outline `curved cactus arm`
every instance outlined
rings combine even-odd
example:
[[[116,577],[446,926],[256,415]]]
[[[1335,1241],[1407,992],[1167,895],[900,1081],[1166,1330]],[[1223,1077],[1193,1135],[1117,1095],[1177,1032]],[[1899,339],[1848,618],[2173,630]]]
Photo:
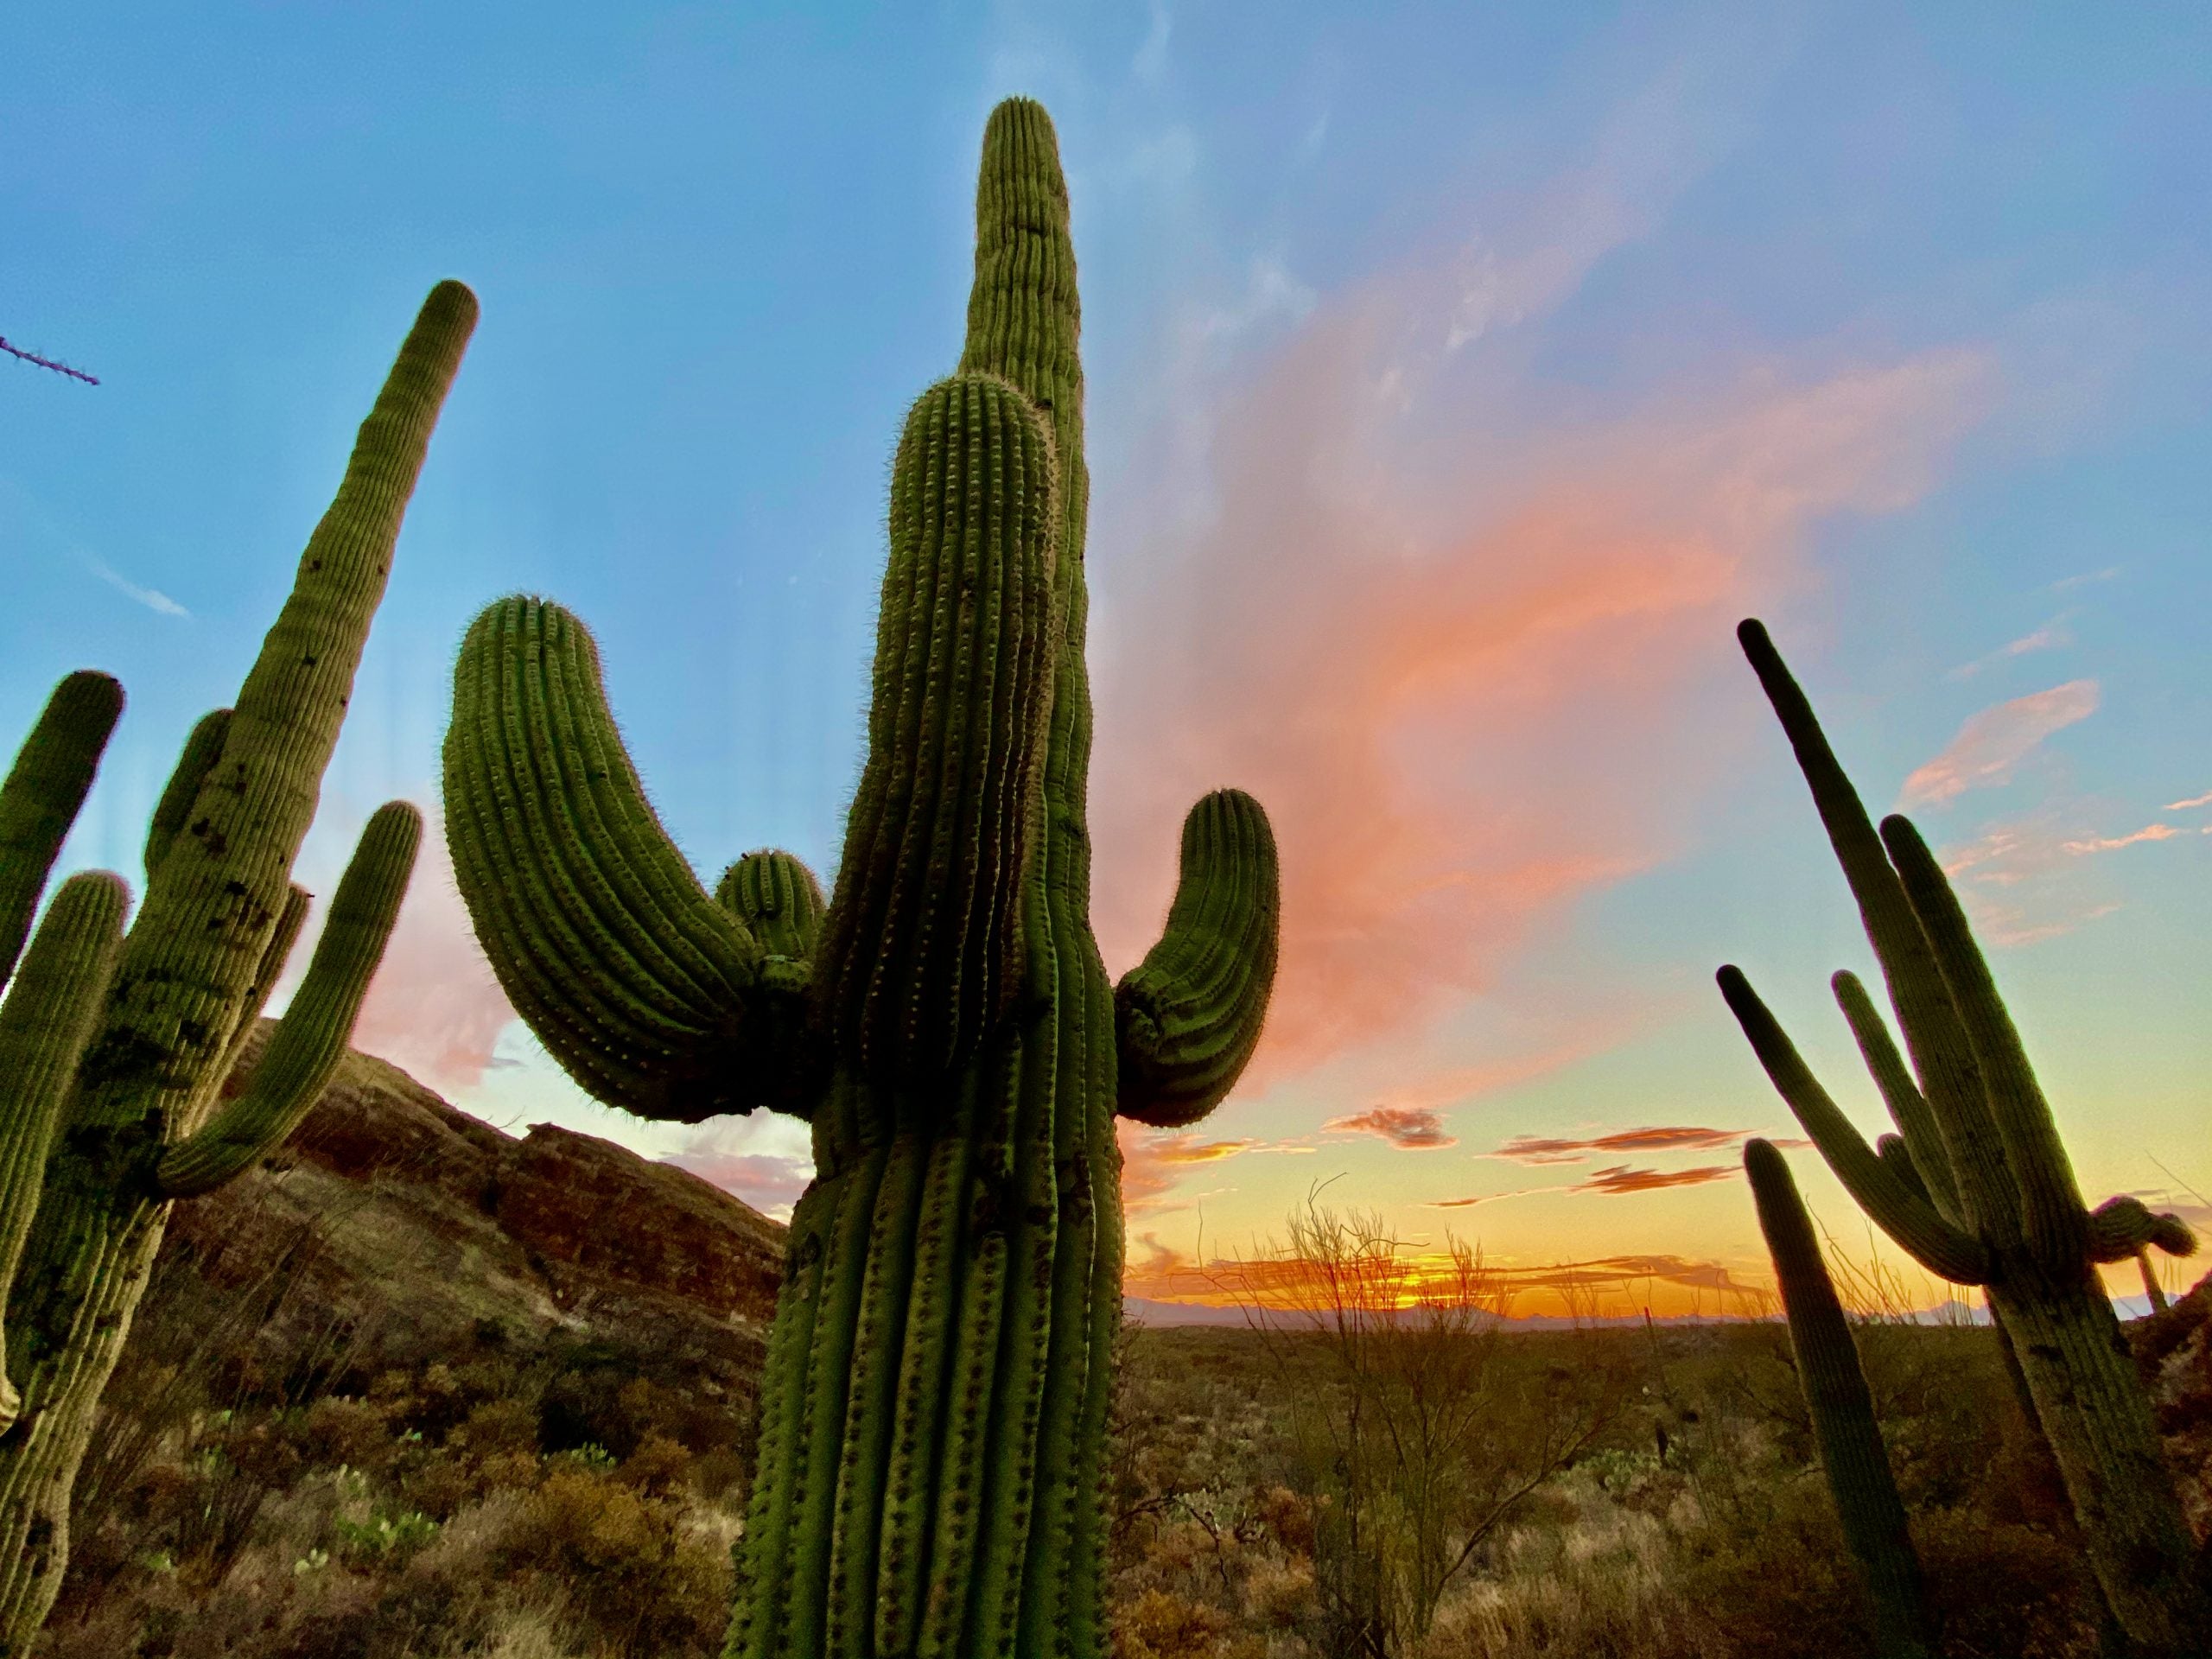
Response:
[[[311,903],[311,895],[296,884],[289,887],[286,901],[268,938],[218,1077],[213,1080],[216,1088],[238,1063],[275,987],[283,974],[305,922]]]
[[[1280,870],[1270,825],[1258,802],[1239,790],[1222,790],[1205,797],[1188,814],[1182,834],[1179,881],[1163,938],[1115,989],[1120,1114],[1158,1128],[1178,1128],[1197,1122],[1227,1096],[1251,1056],[1260,1036],[1277,963],[1280,909]]]
[[[410,804],[395,801],[372,814],[340,882],[306,975],[245,1091],[216,1117],[162,1157],[155,1178],[160,1197],[175,1199],[199,1196],[221,1185],[284,1140],[311,1109],[342,1059],[363,998],[385,950],[412,869],[422,832],[421,814]]]
[[[1902,1136],[1894,1133],[1880,1135],[1877,1139],[1876,1150],[1880,1159],[1910,1188],[1925,1201],[1930,1197],[1924,1179]]]
[[[1744,1162],[1782,1295],[1800,1383],[1810,1414],[1821,1461],[1847,1544],[1857,1560],[1874,1605],[1879,1651],[1885,1659],[1924,1659],[1936,1634],[1924,1597],[1922,1574],[1858,1353],[1843,1310],[1821,1255],[1812,1222],[1780,1151],[1756,1137],[1745,1146]]]
[[[1881,1158],[1833,1102],[1741,972],[1733,966],[1724,966],[1717,975],[1721,991],[1772,1083],[1850,1195],[1894,1241],[1929,1270],[1954,1283],[1976,1285],[1987,1282],[1990,1258],[1982,1243],[1949,1223]]]
[[[1877,957],[1962,1206],[1961,1220],[1977,1230],[2002,1239],[2018,1236],[2001,1139],[1992,1122],[1974,1053],[1914,912],[1863,804],[1831,748],[1809,703],[1758,621],[1748,619],[1738,626],[1738,640],[1783,727],[1856,903]],[[1929,1179],[1936,1160],[1923,1156],[1919,1135],[1909,1120],[1899,1122]]]
[[[524,595],[494,602],[472,625],[456,664],[454,715],[443,749],[447,834],[459,887],[495,973],[517,1011],[572,1077],[600,1100],[646,1117],[689,1122],[755,1107],[764,1096],[747,1038],[762,948],[743,923],[709,897],[652,809],[606,702],[597,650],[583,624],[559,607]]]
[[[911,410],[894,461],[867,759],[853,807],[822,945],[819,996],[833,1038],[868,1073],[887,1080],[918,1081],[950,1073],[1007,1012],[1022,989],[1025,949],[1018,908],[1044,750],[1043,717],[1057,656],[1051,596],[1055,492],[1052,440],[1020,391],[995,375],[951,377],[925,391]]]
[[[49,872],[92,782],[102,753],[124,708],[124,691],[115,677],[95,671],[78,671],[58,683],[0,788],[0,984],[5,983],[22,948]]]
[[[2100,1263],[2110,1263],[2137,1256],[2153,1247],[2175,1256],[2191,1256],[2198,1247],[2195,1232],[2177,1217],[2169,1212],[2153,1212],[2135,1198],[2121,1196],[2106,1201],[2091,1214],[2088,1225],[2090,1259]]]
[[[773,849],[760,849],[743,855],[727,868],[715,888],[715,900],[745,925],[767,954],[802,963],[810,961],[817,951],[826,905],[820,885],[808,867],[793,855]]]
[[[2081,1262],[2088,1247],[2087,1211],[2052,1114],[1950,882],[1909,819],[1891,815],[1881,825],[1882,838],[1951,994],[1979,1064],[1989,1106],[2017,1191],[2017,1211],[2029,1247],[2048,1265],[2069,1267]]]
[[[79,874],[63,884],[32,940],[10,993],[0,1005],[0,1301],[11,1284],[41,1197],[47,1157],[70,1093],[76,1065],[103,1006],[121,940],[129,892],[119,877],[101,872]],[[20,1403],[11,1382],[0,1375],[0,1428],[14,1422]]]
[[[750,931],[764,951],[753,997],[753,1027],[747,1064],[761,1086],[761,1103],[791,1116],[812,1120],[830,1060],[813,1009],[814,962],[827,906],[818,883],[804,863],[789,853],[763,849],[746,855],[728,866],[715,889],[715,900]]]
[[[150,881],[185,824],[202,784],[221,759],[233,711],[219,708],[201,717],[190,734],[152,815],[143,860]]]
[[[1831,987],[1869,1070],[1899,1131],[1899,1144],[1923,1192],[1949,1220],[1961,1218],[1957,1188],[1936,1119],[1881,1016],[1856,976],[1843,969],[1832,977]]]

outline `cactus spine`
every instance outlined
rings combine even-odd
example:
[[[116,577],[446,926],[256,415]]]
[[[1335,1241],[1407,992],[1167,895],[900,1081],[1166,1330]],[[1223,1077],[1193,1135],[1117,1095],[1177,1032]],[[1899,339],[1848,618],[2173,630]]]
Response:
[[[309,1108],[340,1058],[398,908],[420,836],[420,814],[399,802],[373,814],[340,884],[310,966],[266,1058],[239,1098],[209,1117],[241,1040],[279,976],[308,905],[289,873],[309,823],[429,434],[475,318],[474,296],[452,282],[433,289],[360,433],[336,498],[308,543],[294,588],[231,710],[202,720],[161,799],[148,843],[146,897],[125,935],[124,884],[105,874],[72,878],[54,898],[0,1010],[0,1262],[7,1268],[5,1375],[19,1395],[12,1427],[0,1439],[0,1656],[26,1653],[54,1597],[67,1559],[68,1499],[101,1392],[126,1335],[173,1200],[210,1191],[282,1141]],[[75,675],[57,693],[0,796],[0,925],[34,906],[120,701]]]
[[[1847,1546],[1857,1560],[1874,1606],[1878,1650],[1885,1659],[1923,1659],[1933,1651],[1935,1634],[1923,1592],[1922,1574],[1852,1333],[1821,1257],[1810,1219],[1782,1154],[1770,1142],[1755,1137],[1745,1146],[1744,1161],[1783,1300],[1800,1383]]]
[[[1881,966],[1910,1065],[1855,977],[1838,973],[1833,988],[1899,1132],[1891,1143],[1872,1149],[1827,1094],[1738,969],[1723,967],[1719,987],[1771,1081],[1855,1201],[1907,1252],[1942,1279],[1980,1287],[2011,1349],[2080,1525],[2082,1548],[2122,1631],[2146,1656],[2199,1652],[2209,1610],[2195,1551],[2142,1388],[2095,1268],[2153,1244],[2178,1255],[2196,1247],[2187,1227],[2127,1198],[2087,1210],[2046,1101],[1955,893],[1910,821],[1892,816],[1877,831],[1762,626],[1746,620],[1738,636],[1794,748]]]
[[[830,904],[787,855],[749,855],[708,896],[654,818],[606,708],[595,652],[580,624],[550,603],[511,598],[480,616],[461,650],[446,759],[448,834],[463,895],[502,984],[551,1052],[598,1098],[650,1116],[687,1120],[768,1105],[811,1121],[817,1178],[798,1204],[763,1382],[759,1468],[747,1520],[728,1651],[744,1659],[832,1656],[1092,1656],[1102,1652],[1100,1475],[1122,1255],[1115,1116],[1190,1122],[1225,1096],[1256,1040],[1276,956],[1274,847],[1258,805],[1232,790],[1201,800],[1185,828],[1182,882],[1162,943],[1115,993],[1090,936],[1084,797],[1091,722],[1084,658],[1086,500],[1075,269],[1055,137],[1041,107],[1014,99],[993,112],[984,139],[967,341],[956,373],[915,404],[895,459],[867,758]]]

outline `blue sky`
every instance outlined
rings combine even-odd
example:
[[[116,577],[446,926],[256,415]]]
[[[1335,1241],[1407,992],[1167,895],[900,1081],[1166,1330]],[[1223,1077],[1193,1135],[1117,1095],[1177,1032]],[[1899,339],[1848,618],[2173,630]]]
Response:
[[[1688,1295],[1760,1264],[1728,1135],[1787,1126],[1709,983],[1718,962],[1742,962],[1849,1103],[1872,1112],[1825,976],[1866,957],[1839,877],[1729,630],[1740,613],[1767,616],[1872,804],[1908,806],[1961,876],[2093,1192],[2212,1187],[2204,1141],[2211,807],[2204,678],[2212,493],[2212,23],[2197,7],[2006,13],[1899,7],[804,7],[26,6],[0,22],[0,334],[98,373],[97,389],[0,361],[0,732],[20,732],[61,672],[97,664],[124,679],[130,709],[67,860],[134,870],[146,811],[190,721],[233,693],[415,304],[440,276],[468,280],[485,316],[435,442],[303,872],[326,888],[366,811],[392,794],[432,805],[451,654],[471,614],[502,591],[552,594],[594,626],[635,758],[672,830],[707,877],[750,846],[787,845],[828,874],[858,752],[888,454],[906,402],[953,360],[967,280],[976,141],[998,96],[1038,95],[1058,124],[1083,270],[1091,459],[1099,929],[1112,966],[1134,961],[1164,906],[1181,806],[1213,783],[1245,783],[1270,804],[1286,851],[1286,964],[1279,1016],[1249,1084],[1193,1137],[1130,1141],[1133,1261],[1163,1285],[1202,1245],[1268,1232],[1315,1179],[1427,1238],[1452,1226],[1512,1262],[1642,1257]],[[500,1122],[559,1119],[678,1158],[769,1205],[789,1200],[804,1137],[787,1122],[643,1128],[575,1096],[487,995],[442,871],[425,872],[363,1036]],[[1722,1135],[1547,1166],[1491,1155],[1517,1137],[1592,1141],[1653,1127]],[[1863,1236],[1837,1192],[1800,1167],[1839,1239]]]

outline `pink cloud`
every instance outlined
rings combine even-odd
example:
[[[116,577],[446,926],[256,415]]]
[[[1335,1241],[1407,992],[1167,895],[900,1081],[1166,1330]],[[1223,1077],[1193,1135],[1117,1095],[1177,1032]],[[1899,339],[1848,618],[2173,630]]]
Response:
[[[1906,805],[1942,805],[1973,788],[1999,785],[2009,780],[2016,766],[2052,734],[2088,717],[2099,707],[2099,687],[2094,680],[2078,679],[1984,709],[1968,718],[1943,751],[1908,776],[1902,798]]]
[[[1402,1150],[1441,1150],[1457,1145],[1457,1138],[1446,1131],[1440,1114],[1430,1109],[1380,1106],[1369,1110],[1330,1120],[1322,1126],[1325,1132],[1373,1134]]]
[[[1137,559],[1100,563],[1099,740],[1093,810],[1103,870],[1096,914],[1109,962],[1133,963],[1153,941],[1172,886],[1177,824],[1188,801],[1221,784],[1249,788],[1270,810],[1284,868],[1281,968],[1251,1088],[1404,1035],[1488,987],[1523,941],[1581,898],[1668,856],[1693,830],[1700,786],[1726,761],[1713,732],[1750,729],[1726,645],[1735,620],[1801,588],[1806,535],[1830,514],[1896,511],[1925,492],[1935,465],[1984,402],[1987,363],[1961,350],[1797,378],[1765,367],[1724,387],[1677,388],[1611,423],[1536,418],[1490,386],[1457,383],[1493,359],[1478,346],[1408,369],[1405,346],[1439,321],[1419,282],[1382,283],[1319,307],[1193,431],[1186,415],[1171,437],[1206,457],[1203,510],[1177,498],[1143,505]]]
[[[2068,618],[2063,615],[2003,645],[1986,656],[1950,671],[1947,677],[1956,681],[1969,678],[1990,667],[2025,654],[2071,645],[2074,639],[2064,625]]]
[[[747,1153],[722,1150],[709,1144],[697,1144],[661,1160],[696,1174],[775,1218],[788,1219],[792,1207],[812,1179],[813,1170],[810,1159],[775,1154]]]
[[[2161,822],[2155,822],[2136,831],[2113,837],[2093,837],[2068,841],[2063,843],[2064,851],[2075,856],[2093,855],[2175,838],[2187,833]]]
[[[390,943],[355,1025],[353,1046],[386,1059],[447,1096],[477,1084],[493,1062],[493,1048],[502,1030],[516,1017],[480,947],[455,885],[441,822],[429,813],[416,870]],[[304,968],[304,950],[295,952],[295,968]]]

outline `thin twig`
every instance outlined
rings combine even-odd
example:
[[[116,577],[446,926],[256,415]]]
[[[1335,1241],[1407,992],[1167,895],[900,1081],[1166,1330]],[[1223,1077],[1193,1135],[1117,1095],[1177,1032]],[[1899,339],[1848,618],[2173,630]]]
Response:
[[[88,385],[96,385],[100,384],[97,377],[61,362],[19,347],[0,336],[0,351],[39,367],[64,375]]]

